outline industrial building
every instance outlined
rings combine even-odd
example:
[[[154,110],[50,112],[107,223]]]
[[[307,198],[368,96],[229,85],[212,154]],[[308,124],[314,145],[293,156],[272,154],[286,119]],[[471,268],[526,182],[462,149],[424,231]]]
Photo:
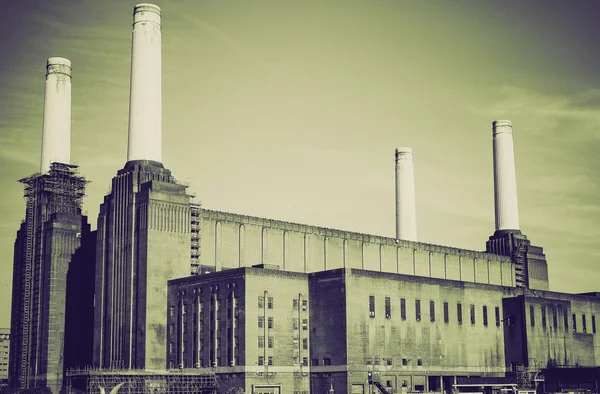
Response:
[[[44,388],[101,392],[127,386],[130,392],[236,392],[284,394],[448,391],[469,385],[498,389],[533,385],[542,368],[600,366],[596,321],[600,313],[600,294],[568,294],[549,291],[547,263],[542,247],[536,246],[520,231],[512,126],[506,119],[492,123],[496,228],[482,252],[418,242],[412,148],[400,148],[395,151],[396,237],[385,237],[210,210],[195,203],[187,189],[162,163],[161,91],[161,9],[153,4],[138,4],[133,13],[131,81],[127,156],[100,208],[96,231],[92,232],[80,210],[86,181],[70,161],[70,62],[62,57],[48,59],[40,173],[20,180],[25,185],[26,213],[15,243],[11,339],[10,380],[12,388]]]

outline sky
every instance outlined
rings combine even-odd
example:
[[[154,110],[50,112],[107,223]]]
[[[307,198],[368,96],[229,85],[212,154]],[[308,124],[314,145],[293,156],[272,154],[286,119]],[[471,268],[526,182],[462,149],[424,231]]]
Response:
[[[390,237],[395,237],[394,149],[411,146],[414,156],[418,240],[424,242],[485,251],[485,242],[494,231],[494,214],[491,122],[507,118],[513,125],[521,229],[535,245],[543,246],[548,263],[551,290],[565,292],[599,291],[600,227],[600,70],[599,23],[600,3],[592,1],[416,1],[262,0],[155,1],[162,9],[163,164],[181,181],[187,183],[205,208]],[[69,58],[73,65],[71,158],[89,182],[83,208],[95,229],[99,205],[110,188],[111,179],[126,162],[133,1],[3,0],[0,23],[0,157],[0,327],[9,327],[14,237],[26,210],[22,186],[17,180],[39,171],[46,58],[56,56]]]

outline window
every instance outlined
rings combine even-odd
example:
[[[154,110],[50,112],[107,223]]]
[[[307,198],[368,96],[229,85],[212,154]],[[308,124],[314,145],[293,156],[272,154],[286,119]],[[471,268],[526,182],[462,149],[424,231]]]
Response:
[[[403,366],[407,366],[408,364],[408,360],[405,358],[402,359],[402,364]]]
[[[487,306],[484,305],[482,310],[483,316],[483,322],[484,326],[488,326]]]
[[[308,306],[307,300],[302,300],[302,310],[305,311],[307,310],[307,306]]]
[[[331,365],[331,359],[329,358],[324,358],[323,361],[323,365],[327,366]]]
[[[401,320],[406,320],[406,300],[403,298],[401,298],[400,301],[400,310]]]
[[[417,300],[419,299],[415,300],[415,311],[416,321],[420,321],[421,319],[420,301],[421,300]]]
[[[294,318],[293,321],[293,330],[297,330],[299,326],[299,320],[298,318]]]
[[[259,336],[258,339],[258,347],[260,348],[264,348],[264,338],[263,336]]]
[[[308,330],[308,321],[307,319],[303,319],[302,324],[302,328],[304,331]]]
[[[552,307],[552,313],[553,323],[553,327],[556,331],[558,325],[557,320],[557,312],[556,307]]]
[[[273,356],[268,356],[268,365],[270,366],[274,365],[273,362]]]
[[[273,309],[273,297],[268,297],[268,309]]]
[[[298,309],[298,301],[297,299],[293,299],[293,308],[294,310]]]
[[[585,314],[582,314],[582,332],[587,332],[587,329],[586,318]]]
[[[318,366],[318,359],[311,359],[311,366]]]
[[[258,365],[260,366],[264,365],[264,358],[263,356],[259,356],[258,359]]]
[[[474,325],[475,323],[475,307],[472,303],[470,306],[470,316],[471,324]]]
[[[430,320],[431,322],[435,322],[435,305],[434,301],[430,301]]]
[[[386,319],[390,319],[391,317],[391,302],[390,297],[385,297],[385,315]]]
[[[575,332],[577,331],[576,318],[576,314],[572,314],[572,321],[573,331]]]
[[[258,308],[264,308],[264,298],[263,296],[259,296],[258,299]]]
[[[461,303],[457,303],[457,321],[460,326],[462,323],[462,305]]]
[[[258,328],[263,328],[264,326],[264,316],[259,316],[258,319]]]
[[[595,315],[592,315],[591,320],[592,327],[592,331],[595,335],[596,331],[596,326]]]
[[[380,358],[378,357],[377,356],[374,360],[374,365],[380,365]]]
[[[307,348],[308,350],[308,338],[303,338],[302,347],[302,348],[306,350]]]
[[[546,310],[545,306],[541,306],[541,320],[542,326],[545,330],[546,326]]]
[[[371,365],[372,363],[372,362],[371,358],[366,358],[365,362],[367,366],[368,365]]]
[[[271,330],[274,326],[273,317],[268,317],[268,328],[271,328]]]
[[[371,318],[375,317],[375,297],[373,296],[369,296],[369,314]]]
[[[530,305],[530,323],[532,327],[535,326],[535,314],[534,310],[535,310],[533,305]]]
[[[173,341],[172,343],[171,341],[169,344],[169,352],[172,353],[173,353],[174,345]]]
[[[304,366],[308,366],[308,357],[303,357],[302,361],[302,365]]]
[[[274,346],[274,341],[273,337],[268,337],[268,348],[273,348]]]
[[[566,309],[565,308],[563,317],[564,323],[564,330],[567,331],[568,331],[569,327],[568,326],[568,313]]]
[[[170,324],[169,327],[169,335],[174,335],[174,324]]]
[[[499,307],[495,307],[495,312],[496,326],[500,326],[501,319],[500,318],[500,309]]]
[[[420,366],[424,365],[422,363],[422,359],[418,359],[417,361],[417,365]]]
[[[444,323],[449,323],[449,307],[448,302],[444,302],[443,305]]]
[[[394,364],[392,362],[393,360],[392,358],[388,358],[387,360],[386,358],[386,365],[390,366]]]
[[[170,317],[174,317],[175,313],[175,308],[174,306],[170,306]]]

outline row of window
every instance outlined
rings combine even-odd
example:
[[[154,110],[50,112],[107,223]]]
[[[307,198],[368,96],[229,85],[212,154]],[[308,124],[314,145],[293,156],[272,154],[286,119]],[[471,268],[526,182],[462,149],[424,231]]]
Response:
[[[407,316],[406,311],[406,298],[400,298],[400,316],[401,320],[406,320]],[[435,301],[429,301],[429,318],[432,323],[436,321]],[[390,297],[385,297],[385,316],[387,319],[391,319],[392,313]],[[375,296],[369,296],[369,314],[371,318],[375,318]],[[416,321],[421,321],[421,301],[417,298],[415,301],[415,317]],[[450,319],[449,314],[449,302],[443,302],[443,315],[444,323],[449,323]],[[462,324],[463,319],[462,304],[458,301],[456,310],[457,322],[458,324]],[[482,318],[484,326],[488,326],[488,307],[484,304],[482,307]],[[476,324],[476,315],[475,304],[470,304],[470,320],[472,325]],[[500,326],[501,321],[500,314],[500,308],[496,306],[495,309],[495,320],[496,326]]]
[[[274,304],[273,297],[267,297],[267,308],[269,309],[273,309]],[[264,308],[264,296],[258,296],[258,308],[260,309]],[[304,300],[301,300],[302,310],[306,311],[308,306],[308,302],[306,299],[302,299]],[[298,309],[299,301],[298,299],[293,299],[293,309],[296,310]]]
[[[258,347],[260,348],[264,348],[265,341],[265,337],[263,336],[258,336]],[[267,341],[267,345],[269,349],[274,347],[274,337],[269,336]],[[302,349],[307,350],[308,348],[308,338],[303,338],[302,341]],[[298,338],[294,338],[294,345],[298,345]]]
[[[558,313],[556,307],[552,306],[553,307],[549,307],[552,320],[552,324],[554,329],[558,329]],[[546,310],[546,306],[540,306],[541,314],[541,324],[544,329],[547,325]],[[565,331],[569,331],[568,314],[566,308],[563,312],[563,326]],[[530,324],[532,327],[535,326],[535,309],[534,305],[530,305]],[[581,318],[582,326],[582,332],[585,333],[587,332],[587,326],[586,315],[582,314]],[[572,314],[572,328],[575,333],[577,330],[577,318],[576,314]],[[596,334],[596,324],[595,315],[591,316],[592,333]]]

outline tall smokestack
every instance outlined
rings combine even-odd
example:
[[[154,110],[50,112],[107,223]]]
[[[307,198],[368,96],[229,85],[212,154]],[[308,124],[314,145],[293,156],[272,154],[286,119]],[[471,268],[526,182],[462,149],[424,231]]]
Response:
[[[496,231],[505,230],[511,230],[516,232],[520,232],[518,209],[517,190],[515,166],[512,127],[511,122],[507,120],[497,120],[492,123],[493,133],[493,153],[495,204],[495,221]]]
[[[44,104],[43,127],[40,173],[48,173],[51,162],[58,162],[70,165],[71,106],[71,64],[70,60],[59,57],[52,57],[47,60]]]
[[[161,92],[161,11],[158,6],[151,4],[139,4],[134,7],[133,22],[130,98],[128,152],[127,161],[138,160],[145,160],[162,161],[162,149],[161,145],[162,133]]]
[[[395,168],[396,190],[396,239],[400,239],[412,241],[417,241],[415,198],[414,180],[413,157],[412,148],[398,148],[395,152]]]

